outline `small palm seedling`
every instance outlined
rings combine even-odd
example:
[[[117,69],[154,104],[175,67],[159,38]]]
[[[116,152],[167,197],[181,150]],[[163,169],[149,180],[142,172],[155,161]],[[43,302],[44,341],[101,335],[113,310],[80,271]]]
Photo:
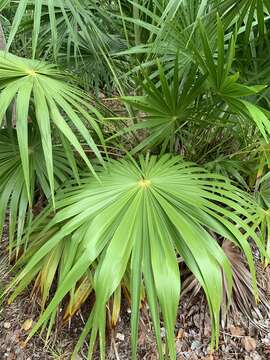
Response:
[[[56,215],[51,219],[52,208],[48,207],[36,220],[31,227],[30,245],[18,265],[25,264],[8,289],[16,289],[10,298],[10,302],[35,278],[42,297],[42,307],[45,307],[54,278],[57,284],[54,296],[31,332],[30,337],[50,319],[50,328],[55,317],[56,311],[63,298],[69,293],[71,302],[79,286],[88,278],[95,295],[95,302],[92,309],[75,351],[79,348],[90,331],[89,354],[87,358],[91,359],[96,338],[99,336],[100,350],[100,358],[105,360],[105,339],[106,305],[110,298],[119,287],[126,273],[129,272],[132,309],[131,322],[133,360],[136,359],[138,324],[142,286],[144,287],[151,314],[157,341],[159,356],[163,359],[163,350],[160,334],[160,316],[164,320],[167,337],[167,350],[171,359],[176,358],[174,339],[174,328],[180,294],[180,278],[178,256],[182,257],[203,288],[208,302],[212,321],[212,345],[218,341],[220,308],[222,299],[223,283],[223,276],[225,276],[229,294],[232,286],[232,272],[230,263],[213,235],[215,233],[230,240],[243,251],[247,259],[252,276],[252,282],[256,295],[256,281],[252,253],[247,238],[251,236],[256,242],[259,248],[264,251],[259,239],[246,223],[252,221],[250,207],[254,206],[253,201],[222,176],[212,174],[192,164],[175,157],[165,155],[159,158],[153,156],[140,159],[139,163],[125,160],[111,162],[106,169],[99,173],[100,183],[92,176],[84,176],[81,185],[74,186],[74,181],[57,193],[55,205]]]

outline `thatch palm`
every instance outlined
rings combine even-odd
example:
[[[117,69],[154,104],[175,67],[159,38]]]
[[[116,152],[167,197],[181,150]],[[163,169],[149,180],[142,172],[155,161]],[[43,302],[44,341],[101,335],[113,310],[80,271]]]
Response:
[[[215,238],[213,233],[226,237],[239,246],[247,257],[251,272],[254,278],[254,268],[251,249],[247,239],[251,235],[263,252],[263,248],[257,236],[246,224],[252,220],[250,213],[254,203],[222,176],[211,174],[191,163],[186,163],[175,157],[164,156],[159,159],[155,157],[141,158],[139,164],[125,161],[113,162],[106,171],[99,173],[101,184],[92,177],[84,177],[81,186],[74,187],[74,182],[59,191],[56,200],[56,216],[38,233],[50,215],[51,209],[47,208],[32,226],[33,236],[32,242],[22,261],[27,263],[11,285],[19,285],[12,299],[38,274],[36,286],[40,287],[44,305],[54,278],[58,278],[57,290],[52,300],[31,333],[32,336],[42,324],[55,314],[55,310],[65,295],[69,292],[71,297],[81,280],[89,273],[88,278],[95,293],[96,300],[79,342],[91,331],[89,354],[90,360],[97,334],[99,334],[101,359],[105,358],[104,352],[106,315],[105,307],[109,299],[120,284],[126,272],[130,272],[130,284],[132,304],[132,340],[133,358],[136,359],[137,336],[141,289],[144,284],[155,330],[160,357],[163,358],[160,335],[159,320],[160,316],[159,307],[164,320],[167,333],[167,341],[170,358],[175,358],[174,335],[174,327],[180,293],[180,276],[177,257],[181,255],[204,289],[207,298],[212,319],[213,343],[218,341],[219,317],[223,285],[223,271],[226,278],[229,294],[232,284],[232,274],[230,264]],[[252,285],[256,288],[255,277]]]

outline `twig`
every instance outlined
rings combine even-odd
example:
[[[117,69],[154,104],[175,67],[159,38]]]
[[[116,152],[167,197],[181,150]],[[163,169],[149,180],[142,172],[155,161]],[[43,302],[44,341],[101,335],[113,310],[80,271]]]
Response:
[[[116,344],[115,339],[116,338],[112,337],[112,343],[116,359],[116,360],[120,360],[119,354],[117,348]]]

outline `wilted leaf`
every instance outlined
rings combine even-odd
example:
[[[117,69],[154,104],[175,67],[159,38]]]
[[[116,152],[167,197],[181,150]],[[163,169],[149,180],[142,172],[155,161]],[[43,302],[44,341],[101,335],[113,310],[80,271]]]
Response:
[[[232,336],[244,336],[245,334],[244,328],[243,330],[241,327],[231,325],[229,329],[230,329],[230,334],[231,332]]]
[[[255,351],[256,347],[256,343],[255,339],[251,338],[253,337],[245,336],[242,340],[242,344],[246,351],[249,352]]]

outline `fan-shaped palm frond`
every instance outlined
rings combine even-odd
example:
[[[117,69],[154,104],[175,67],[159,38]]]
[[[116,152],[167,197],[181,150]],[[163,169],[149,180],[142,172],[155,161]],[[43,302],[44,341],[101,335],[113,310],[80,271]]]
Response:
[[[237,73],[230,75],[235,53],[235,37],[232,35],[227,54],[225,53],[224,34],[223,26],[219,17],[217,19],[217,55],[212,48],[205,27],[201,24],[201,38],[203,45],[203,49],[204,57],[194,46],[193,48],[196,60],[202,70],[203,74],[208,74],[208,79],[210,87],[217,98],[217,103],[221,111],[222,105],[218,100],[219,97],[224,102],[225,106],[224,111],[228,105],[232,112],[236,114],[240,120],[242,117],[244,121],[248,118],[254,121],[254,122],[264,137],[267,141],[270,133],[269,113],[265,110],[244,99],[245,97],[255,95],[266,87],[265,85],[248,86],[238,82],[239,74]]]
[[[163,66],[158,63],[160,84],[156,84],[146,76],[146,81],[141,83],[144,91],[144,96],[128,96],[120,98],[125,102],[132,105],[136,109],[140,110],[143,115],[143,119],[137,124],[123,131],[133,131],[139,129],[147,129],[149,136],[131,151],[134,153],[142,149],[161,145],[164,151],[169,143],[171,152],[175,143],[175,136],[187,123],[192,122],[200,123],[201,119],[205,118],[204,105],[200,97],[204,93],[206,76],[196,76],[196,67],[191,67],[183,78],[179,78],[178,73],[178,63],[176,60],[175,67],[175,71],[172,84],[166,78]],[[211,116],[209,112],[208,117]]]
[[[93,0],[89,1],[81,0],[72,1],[68,0],[59,0],[55,1],[49,0],[43,1],[23,0],[18,3],[17,1],[11,1],[10,8],[15,10],[15,15],[10,19],[12,23],[7,43],[7,49],[10,50],[13,42],[17,34],[23,34],[28,38],[30,33],[32,44],[32,58],[39,57],[47,57],[53,54],[54,61],[58,61],[59,56],[63,59],[63,52],[67,65],[73,69],[73,63],[72,59],[79,59],[77,65],[85,59],[85,54],[81,54],[86,48],[88,53],[90,52],[96,64],[103,63],[111,81],[113,80],[120,93],[122,90],[122,85],[119,81],[118,70],[110,55],[111,51],[120,50],[122,43],[122,32],[121,27],[117,26],[118,22],[118,18],[111,15],[115,13],[116,4],[107,2],[100,4]],[[88,58],[83,66],[87,66]],[[103,77],[101,72],[101,80],[104,79],[104,70]],[[119,35],[115,36],[116,31]],[[109,46],[114,45],[112,49]]]
[[[251,243],[256,243],[266,264],[270,255],[269,175],[265,171],[269,164],[268,153],[270,129],[267,81],[270,77],[266,59],[269,52],[270,10],[269,0],[42,0],[0,0],[4,32],[7,38],[7,52],[0,52],[0,229],[9,214],[9,252],[15,255],[17,272],[6,292],[12,291],[10,302],[33,281],[34,289],[41,296],[41,315],[28,338],[48,325],[47,337],[51,333],[59,307],[67,303],[62,319],[67,322],[87,299],[91,307],[89,317],[74,353],[78,351],[86,337],[90,335],[88,359],[92,357],[95,341],[99,338],[101,360],[105,360],[105,338],[106,316],[113,326],[119,315],[122,294],[126,295],[131,305],[132,360],[136,359],[139,317],[141,305],[148,301],[160,359],[176,357],[174,329],[181,289],[180,263],[184,262],[206,295],[212,321],[212,346],[217,345],[221,310],[233,291],[233,278],[239,289],[248,278],[248,297],[241,298],[247,305],[253,294],[258,298]],[[94,93],[94,84],[107,98],[110,85],[117,100],[101,107],[102,115],[85,92]],[[48,63],[17,57],[9,53],[11,49],[18,54],[56,62],[78,78],[76,87],[70,75]],[[130,160],[115,161],[106,160],[106,168],[99,146],[107,153],[105,143],[115,159],[127,147]],[[44,193],[50,204],[32,220],[38,193]],[[238,251],[246,258],[248,266],[234,266],[233,261],[238,262]],[[166,328],[165,355],[160,332],[160,319]],[[77,160],[82,158],[89,168],[86,172],[77,167]],[[252,191],[255,183],[255,199],[241,190]],[[178,154],[193,162],[187,162],[166,152]],[[99,166],[93,166],[89,153],[98,160]],[[141,152],[148,152],[146,157],[130,158]],[[236,180],[242,189],[233,186]]]
[[[41,0],[36,1],[30,0],[23,0],[18,3],[17,1],[11,1],[11,5],[16,7],[15,15],[12,24],[7,45],[8,50],[22,24],[26,31],[30,29],[29,25],[33,20],[32,29],[32,50],[34,58],[39,40],[50,48],[53,48],[55,57],[61,48],[61,43],[68,35],[69,43],[73,43],[77,49],[79,31],[85,35],[89,41],[89,45],[98,42],[100,34],[104,34],[99,28],[95,20],[95,12],[99,12],[99,8],[95,1],[75,0],[77,1],[63,0],[54,1],[50,0],[45,1]],[[52,40],[50,45],[47,40],[44,42],[44,37],[48,39],[50,34]]]
[[[54,168],[52,150],[52,142],[53,132],[59,135],[62,141],[65,149],[67,149],[67,156],[74,165],[73,153],[70,146],[71,144],[84,160],[90,169],[94,171],[92,165],[87,157],[79,140],[73,129],[77,130],[84,141],[98,158],[102,162],[102,158],[89,130],[93,130],[98,136],[101,142],[103,142],[103,137],[99,129],[96,118],[102,119],[102,116],[90,105],[90,99],[82,91],[68,83],[64,74],[57,70],[56,66],[33,60],[27,60],[1,51],[0,56],[0,121],[3,123],[4,116],[9,106],[16,100],[16,127],[18,140],[28,197],[30,192],[29,169],[28,128],[28,123],[30,119],[37,124],[40,134],[47,172],[52,195],[54,194]],[[33,103],[34,110],[31,114],[31,107]]]
[[[147,131],[145,139],[132,149],[133,153],[146,148],[152,148],[158,145],[162,145],[162,152],[166,149],[169,143],[171,153],[179,136],[190,124],[196,124],[196,128],[203,129],[210,128],[225,128],[229,125],[235,128],[248,119],[252,119],[263,136],[267,139],[270,133],[269,115],[267,111],[247,100],[242,99],[248,96],[254,96],[266,86],[248,86],[238,82],[238,74],[231,75],[231,68],[234,56],[234,40],[232,40],[228,53],[225,53],[224,34],[222,25],[218,17],[218,49],[217,56],[211,48],[207,35],[203,26],[201,24],[201,36],[204,57],[194,46],[194,65],[189,67],[185,72],[179,76],[178,56],[175,61],[173,76],[167,78],[164,66],[158,63],[158,81],[151,79],[146,75],[144,81],[140,81],[143,92],[143,96],[130,96],[122,97],[122,100],[140,111],[141,121],[135,125],[121,131],[118,135],[128,132],[143,129]]]
[[[237,24],[238,31],[245,32],[246,41],[248,43],[251,32],[255,33],[254,28],[260,36],[264,35],[266,29],[266,25],[267,19],[269,22],[270,9],[270,5],[268,0],[226,0],[221,2],[220,9],[220,13],[223,17],[223,20],[226,28],[232,25]]]
[[[16,131],[10,128],[0,130],[0,240],[2,237],[3,226],[8,213],[9,217],[9,249],[10,255],[15,246],[17,255],[20,247],[20,242],[26,222],[32,218],[32,204],[34,203],[35,191],[40,187],[47,198],[50,198],[50,186],[45,164],[45,158],[42,152],[42,148],[40,138],[38,132],[30,125],[28,131],[29,143],[28,147],[29,155],[29,179],[30,201],[27,195],[27,190],[24,178],[23,169],[18,141]],[[55,189],[66,180],[72,176],[72,171],[66,158],[64,150],[61,147],[53,146],[54,175]],[[16,242],[14,245],[14,236],[16,230]]]
[[[37,276],[44,304],[48,296],[54,276],[58,278],[55,295],[31,333],[30,337],[47,321],[54,318],[56,309],[65,295],[70,291],[72,297],[76,289],[87,275],[90,280],[96,297],[95,303],[77,346],[76,352],[90,331],[89,359],[91,357],[95,340],[98,334],[100,341],[100,358],[104,359],[106,303],[119,286],[126,272],[130,272],[130,284],[132,304],[132,315],[131,322],[133,359],[136,359],[138,323],[142,283],[145,288],[155,330],[160,358],[163,358],[159,325],[160,311],[165,322],[168,350],[171,359],[175,359],[174,328],[180,292],[180,276],[177,256],[181,255],[204,289],[207,298],[212,319],[213,342],[218,339],[219,317],[223,284],[222,276],[224,272],[230,293],[232,282],[231,265],[213,235],[215,233],[226,237],[242,250],[246,257],[252,274],[254,290],[256,287],[255,275],[251,249],[247,239],[250,235],[257,243],[260,249],[264,251],[255,233],[247,225],[251,220],[249,208],[254,206],[254,202],[222,176],[212,174],[192,164],[167,155],[159,159],[155,157],[141,158],[139,164],[126,161],[115,161],[99,174],[101,184],[92,177],[83,177],[81,185],[75,187],[73,183],[59,191],[56,200],[56,216],[44,227],[51,212],[50,207],[40,216],[32,226],[33,240],[21,262],[26,264],[16,278],[10,288],[17,286],[11,300],[33,279]],[[46,274],[50,267],[50,276],[42,276],[37,274]]]

